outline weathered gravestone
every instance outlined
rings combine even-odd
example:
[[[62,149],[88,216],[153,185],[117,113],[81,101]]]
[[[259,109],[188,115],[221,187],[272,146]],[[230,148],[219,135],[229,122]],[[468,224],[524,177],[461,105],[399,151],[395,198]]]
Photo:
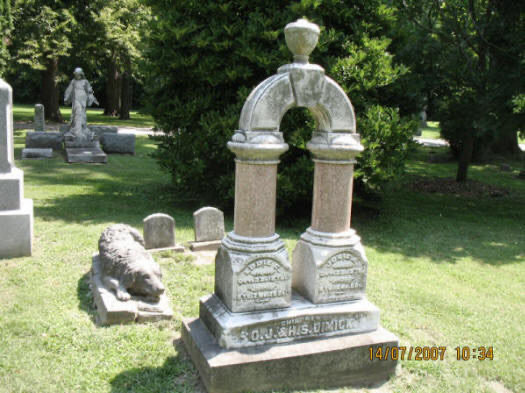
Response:
[[[193,251],[212,251],[216,250],[220,247],[224,234],[224,217],[223,212],[218,209],[211,207],[204,207],[193,213],[194,225],[195,241],[190,243],[190,249]]]
[[[339,85],[325,75],[323,67],[308,63],[308,56],[316,46],[320,29],[304,19],[285,26],[285,36],[288,47],[294,54],[294,63],[280,67],[277,74],[263,81],[249,96],[242,110],[239,125],[227,147],[236,155],[234,230],[223,239],[215,261],[215,293],[200,299],[200,319],[183,319],[182,339],[209,393],[327,387],[345,385],[370,384],[387,379],[395,370],[396,360],[370,361],[370,350],[398,346],[397,337],[379,326],[379,310],[365,298],[367,260],[359,237],[350,226],[354,159],[363,149],[356,131],[354,111],[349,99]],[[312,223],[297,243],[291,265],[283,242],[275,232],[275,211],[277,168],[280,155],[288,149],[278,125],[287,110],[296,106],[309,108],[316,120],[317,127],[307,148],[311,151],[315,165],[312,216]]]
[[[0,79],[0,258],[6,258],[32,255],[33,225],[33,200],[24,198],[24,172],[14,166],[14,158],[12,103],[12,88],[4,80]]]
[[[107,153],[132,154],[135,154],[135,142],[136,138],[134,134],[105,133],[101,141],[103,145],[103,150]]]
[[[161,281],[162,277],[159,265],[154,260],[150,253],[144,247],[144,240],[137,230],[127,225],[117,224],[106,228],[100,237],[98,245],[99,252],[92,257],[92,268],[90,274],[92,291],[97,312],[97,322],[102,325],[120,324],[131,322],[140,322],[173,318],[173,313],[166,295],[164,286]]]
[[[44,105],[40,104],[36,104],[34,110],[34,130],[37,131],[45,131],[45,118]]]
[[[54,150],[62,150],[64,139],[63,133],[59,132],[53,132],[49,131],[45,132],[40,131],[38,132],[26,132],[26,138],[25,142],[26,144],[26,148],[50,148]]]
[[[53,150],[50,148],[24,148],[22,151],[22,159],[41,159],[52,158]]]
[[[151,251],[170,250],[178,252],[184,252],[184,247],[176,244],[175,239],[175,221],[171,216],[161,213],[157,213],[148,216],[143,221],[143,229],[145,245],[146,249]]]

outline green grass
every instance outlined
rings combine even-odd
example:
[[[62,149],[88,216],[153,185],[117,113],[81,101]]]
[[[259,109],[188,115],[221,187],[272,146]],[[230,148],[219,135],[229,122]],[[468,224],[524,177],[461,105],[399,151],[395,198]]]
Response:
[[[137,111],[130,111],[130,120],[121,120],[117,117],[105,116],[103,113],[103,109],[95,108],[87,108],[87,118],[89,124],[102,124],[118,126],[140,127],[149,128],[153,127],[153,120],[151,116],[140,113]],[[34,117],[34,106],[19,104],[13,105],[13,118],[15,122],[22,122],[33,121]],[[71,114],[71,106],[62,106],[60,109],[65,121],[69,122]]]
[[[422,132],[421,137],[431,139],[439,139],[440,135],[439,122],[431,121],[427,121],[427,127],[423,128],[422,127]]]
[[[427,126],[428,127],[422,128],[422,132],[421,137],[431,139],[439,139],[441,138],[440,133],[439,122],[435,121],[429,121],[427,122]],[[521,138],[519,134],[518,135],[518,143],[521,144],[525,144],[525,138]]]
[[[192,240],[192,212],[200,206],[184,205],[176,200],[168,178],[147,155],[156,148],[147,137],[137,137],[137,156],[110,156],[108,165],[65,164],[62,157],[40,161],[16,161],[25,172],[25,194],[35,202],[34,253],[32,257],[0,260],[0,392],[197,392],[201,389],[195,369],[181,348],[180,337],[181,317],[198,316],[198,298],[213,291],[214,266],[195,266],[188,257],[166,253],[157,256],[175,313],[174,320],[148,324],[105,327],[96,327],[87,276],[100,232],[111,223],[124,222],[141,229],[142,218],[152,213],[163,212],[176,217],[178,242]],[[497,165],[472,166],[469,171],[470,178],[509,189],[510,194],[499,198],[468,198],[449,195],[419,193],[403,185],[417,177],[454,177],[455,163],[433,164],[425,162],[430,151],[443,152],[439,149],[421,148],[411,156],[406,178],[396,187],[388,189],[378,211],[355,206],[352,224],[362,238],[369,261],[367,295],[381,310],[381,325],[397,334],[403,346],[447,346],[444,361],[401,361],[396,375],[380,392],[492,392],[491,383],[516,392],[525,391],[525,370],[523,366],[525,294],[525,181],[515,179],[518,171],[500,172]],[[455,346],[494,346],[494,361],[456,361]],[[290,252],[306,224],[293,227],[277,226]],[[17,158],[23,145],[24,133],[17,131],[15,136]],[[329,392],[354,392],[349,387]],[[227,217],[227,229],[231,229],[231,217]]]

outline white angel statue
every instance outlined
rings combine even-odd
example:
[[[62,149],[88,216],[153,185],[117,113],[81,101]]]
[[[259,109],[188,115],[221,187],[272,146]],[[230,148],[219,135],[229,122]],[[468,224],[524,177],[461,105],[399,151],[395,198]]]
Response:
[[[86,139],[91,137],[87,127],[86,108],[94,103],[100,105],[99,104],[93,93],[93,90],[90,84],[85,78],[84,71],[80,68],[76,68],[73,73],[74,77],[65,92],[64,100],[66,104],[72,104],[72,111],[69,131],[66,135],[75,137],[81,139]]]

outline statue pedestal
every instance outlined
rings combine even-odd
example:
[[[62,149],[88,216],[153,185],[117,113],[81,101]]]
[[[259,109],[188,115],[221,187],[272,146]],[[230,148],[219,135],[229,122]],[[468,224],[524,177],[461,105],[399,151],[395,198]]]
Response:
[[[88,141],[83,140],[79,140],[76,137],[65,134],[65,141],[66,161],[69,163],[107,163],[107,155],[102,151],[97,137],[93,134],[93,139]]]

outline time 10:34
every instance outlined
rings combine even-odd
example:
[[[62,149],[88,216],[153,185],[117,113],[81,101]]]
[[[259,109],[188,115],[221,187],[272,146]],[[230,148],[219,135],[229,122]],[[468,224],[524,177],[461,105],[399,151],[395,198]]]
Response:
[[[482,346],[475,348],[471,348],[467,346],[463,347],[459,346],[455,348],[457,360],[467,360],[471,359],[486,360],[493,360],[494,358],[493,347],[486,347]]]

